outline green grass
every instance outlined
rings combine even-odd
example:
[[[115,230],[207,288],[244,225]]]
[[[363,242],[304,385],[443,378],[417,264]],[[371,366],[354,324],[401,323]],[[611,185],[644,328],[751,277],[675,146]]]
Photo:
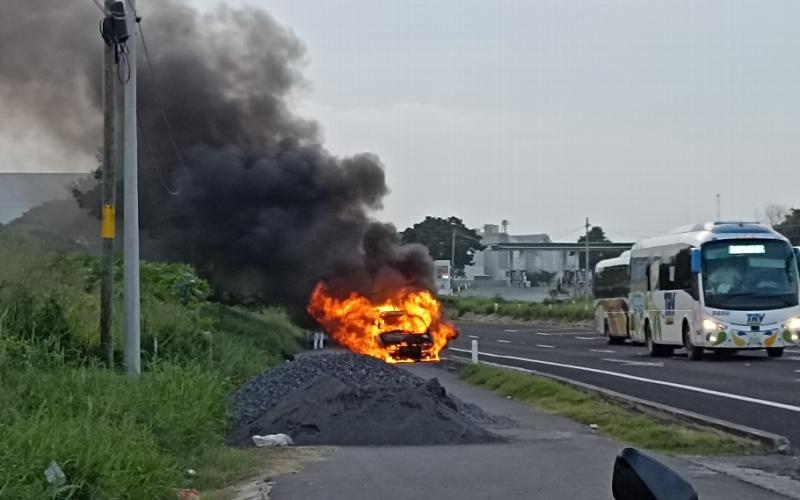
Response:
[[[506,396],[529,403],[544,410],[568,417],[587,425],[596,424],[600,432],[632,445],[672,454],[691,455],[719,455],[748,453],[760,449],[757,443],[715,430],[669,420],[661,420],[634,410],[614,405],[594,394],[582,391],[548,378],[480,364],[465,366],[460,373],[461,378],[471,384],[487,388]]]
[[[557,321],[569,322],[586,321],[593,319],[594,315],[594,305],[590,302],[587,308],[587,304],[584,300],[569,301],[547,300],[542,303],[538,303],[522,301],[510,301],[497,297],[476,297],[459,296],[443,298],[443,302],[450,311],[455,311],[457,316],[461,316],[467,312],[480,315],[498,314],[522,320]]]
[[[143,374],[137,381],[101,366],[98,337],[98,259],[84,254],[49,250],[29,236],[21,237],[0,229],[0,363],[0,498],[148,498],[175,498],[177,488],[215,489],[249,476],[264,459],[256,452],[228,448],[223,441],[229,429],[226,400],[238,385],[299,349],[301,333],[280,309],[250,310],[232,308],[208,302],[208,284],[196,276],[190,267],[180,264],[144,263],[142,267],[142,334]],[[55,459],[64,471],[68,482],[58,491],[50,490],[42,471]],[[120,306],[117,299],[115,340],[117,367],[121,364]],[[188,468],[198,471],[193,477],[186,474]]]

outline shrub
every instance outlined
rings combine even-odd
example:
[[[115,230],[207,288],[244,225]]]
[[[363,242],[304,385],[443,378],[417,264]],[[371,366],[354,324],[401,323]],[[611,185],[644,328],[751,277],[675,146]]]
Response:
[[[512,301],[504,300],[498,297],[489,298],[473,297],[457,297],[450,300],[459,317],[468,312],[476,314],[488,315],[496,312],[501,315],[523,320],[548,320],[581,321],[592,320],[594,312],[594,307],[591,303],[587,309],[585,301],[577,301],[567,302],[549,299],[541,303],[521,301]],[[495,304],[497,304],[497,308],[495,312]]]
[[[208,488],[250,470],[241,464],[258,457],[226,449],[222,438],[227,431],[227,398],[233,387],[298,350],[300,333],[282,310],[245,311],[207,302],[209,285],[184,264],[142,263],[142,343],[144,371],[138,381],[100,367],[98,328],[99,316],[99,259],[84,254],[50,252],[30,238],[11,237],[0,229],[0,355],[0,498],[175,498],[175,488],[190,486],[182,471],[191,468],[209,473],[198,481]],[[50,490],[42,472],[54,459],[64,471],[68,482],[60,491]],[[116,357],[121,359],[121,307],[117,299],[114,312]],[[225,468],[225,475],[212,471]],[[115,287],[118,299],[122,287]]]

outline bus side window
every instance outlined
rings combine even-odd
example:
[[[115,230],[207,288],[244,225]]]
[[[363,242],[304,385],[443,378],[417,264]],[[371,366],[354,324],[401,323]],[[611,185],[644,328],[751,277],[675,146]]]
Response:
[[[674,272],[670,272],[671,266],[669,262],[661,262],[659,265],[659,272],[658,285],[660,290],[671,290],[675,288],[673,285],[674,277]]]
[[[647,264],[647,258],[641,257],[632,257],[630,263],[630,269],[629,282],[632,290],[639,292],[649,290],[649,268]]]
[[[675,280],[676,288],[687,291],[696,301],[698,298],[697,279],[696,275],[692,273],[691,264],[691,248],[686,248],[679,251],[675,259]]]
[[[649,275],[648,286],[648,290],[653,291],[659,290],[660,261],[660,259],[654,259],[648,267]]]

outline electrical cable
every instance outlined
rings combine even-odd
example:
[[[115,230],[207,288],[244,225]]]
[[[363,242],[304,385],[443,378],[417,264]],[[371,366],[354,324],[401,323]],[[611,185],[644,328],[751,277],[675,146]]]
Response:
[[[147,137],[147,136],[141,119],[137,111],[137,124],[151,163],[156,172],[161,184],[163,188],[169,195],[174,196],[180,194],[180,190],[172,190],[168,185],[159,167],[154,154]]]
[[[95,5],[97,6],[101,13],[105,14],[103,15],[107,14],[107,13],[104,7],[100,4],[99,0],[92,0]]]
[[[115,58],[117,62],[117,76],[119,81],[122,85],[126,85],[130,80],[132,71],[129,56],[129,52],[126,42],[121,44],[117,44]],[[128,73],[123,73],[126,69]]]
[[[584,231],[585,227],[583,225],[572,229],[560,232],[556,234],[549,235],[551,239],[557,239],[570,234],[577,233],[580,231]]]
[[[181,155],[170,123],[166,111],[152,62],[149,49],[146,40],[140,21],[137,16],[137,24],[143,48],[148,66],[151,83],[155,91],[156,103],[158,105],[162,119],[165,125],[176,156],[180,165],[187,174],[190,174],[190,170],[187,167]]]
[[[134,14],[136,23],[140,23],[141,19],[142,19],[138,14],[137,10],[130,0],[126,0],[126,3],[130,9],[131,9]]]
[[[129,56],[129,51],[127,45],[128,36],[124,29],[122,34],[117,32],[116,22],[124,21],[124,17],[115,17],[121,15],[112,13],[106,15],[100,22],[100,33],[103,40],[109,47],[113,47],[115,60],[117,77],[121,84],[124,85],[130,81],[132,71]]]

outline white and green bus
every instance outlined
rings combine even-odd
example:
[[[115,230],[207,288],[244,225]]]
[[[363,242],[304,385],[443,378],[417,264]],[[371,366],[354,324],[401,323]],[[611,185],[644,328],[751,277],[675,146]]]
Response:
[[[643,241],[633,246],[630,257],[629,332],[631,340],[645,343],[651,356],[670,356],[675,348],[684,347],[690,360],[700,360],[707,349],[721,353],[764,348],[770,357],[782,357],[785,346],[800,343],[800,317],[798,267],[796,252],[787,239],[769,227],[754,223],[732,222],[717,222],[694,225],[678,229],[672,234]]]
[[[595,298],[595,323],[598,333],[603,334],[609,344],[622,344],[629,336],[629,329],[628,325],[630,309],[628,301],[630,289],[630,251],[625,251],[620,256],[600,261],[596,264],[592,284],[592,291]]]

